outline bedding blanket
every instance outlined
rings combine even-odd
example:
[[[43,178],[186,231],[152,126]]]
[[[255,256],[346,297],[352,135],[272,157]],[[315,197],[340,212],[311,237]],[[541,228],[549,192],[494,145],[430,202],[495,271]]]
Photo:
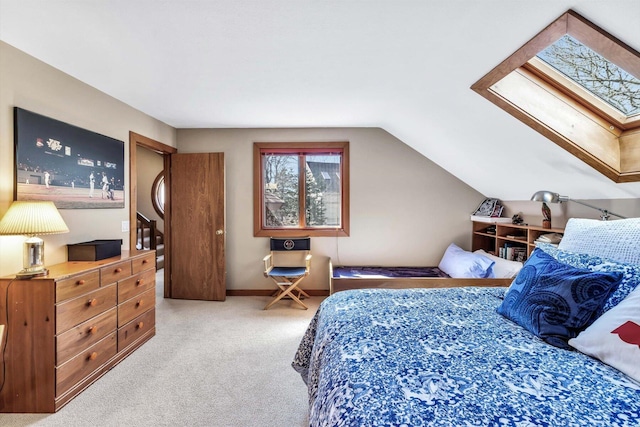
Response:
[[[292,365],[309,386],[310,426],[640,426],[640,385],[616,370],[579,352],[555,348],[495,312],[506,290],[494,288],[453,288],[449,289],[370,289],[340,292],[331,296],[322,303],[302,340]]]
[[[437,267],[377,267],[367,266],[361,267],[345,266],[333,267],[333,278],[400,278],[423,277],[451,277]]]

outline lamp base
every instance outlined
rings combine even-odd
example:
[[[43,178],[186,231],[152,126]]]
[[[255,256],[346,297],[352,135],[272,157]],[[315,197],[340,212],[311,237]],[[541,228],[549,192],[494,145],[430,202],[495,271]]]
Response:
[[[17,278],[26,279],[35,277],[48,275],[48,271],[44,265],[44,241],[40,238],[36,236],[31,236],[24,242],[23,265],[23,269],[16,276]]]
[[[547,229],[551,229],[551,221],[549,220],[543,220],[542,223],[542,228]]]
[[[45,268],[40,269],[36,270],[25,269],[17,273],[16,276],[17,279],[30,279],[36,277],[47,276],[49,272],[49,270]]]

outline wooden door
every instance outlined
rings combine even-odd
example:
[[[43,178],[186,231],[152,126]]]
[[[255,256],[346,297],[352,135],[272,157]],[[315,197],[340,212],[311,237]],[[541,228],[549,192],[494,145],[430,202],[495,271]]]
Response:
[[[171,177],[171,224],[170,229],[172,245],[171,268],[171,298],[224,301],[226,296],[225,237],[224,153],[177,153],[171,155],[170,173]]]

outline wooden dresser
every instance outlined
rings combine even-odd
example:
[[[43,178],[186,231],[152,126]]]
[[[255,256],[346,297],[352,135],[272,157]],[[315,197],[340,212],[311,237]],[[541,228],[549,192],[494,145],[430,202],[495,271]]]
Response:
[[[98,261],[80,261],[57,264],[49,267],[49,276],[20,281],[11,277],[0,278],[0,324],[6,323],[5,333],[6,349],[0,357],[4,357],[4,369],[0,369],[0,412],[55,412],[122,360],[155,335],[155,251],[124,251],[121,256]]]

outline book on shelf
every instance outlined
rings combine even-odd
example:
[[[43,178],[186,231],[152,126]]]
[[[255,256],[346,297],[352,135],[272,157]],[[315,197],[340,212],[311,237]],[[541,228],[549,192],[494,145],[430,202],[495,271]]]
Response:
[[[535,242],[546,243],[556,244],[560,243],[561,240],[563,236],[563,234],[559,233],[546,233],[548,234],[543,234],[539,236],[538,237],[535,241]]]
[[[557,248],[560,245],[557,243],[550,243],[538,240],[535,240],[534,243],[537,246],[542,243],[548,245],[550,245]]]
[[[513,261],[517,261],[524,262],[526,259],[527,251],[527,247],[518,246],[511,244],[508,242],[504,244],[504,246],[499,248],[499,256],[502,258]]]
[[[525,262],[527,257],[527,252],[526,248],[518,247],[519,248],[515,248],[514,255],[513,261]]]
[[[479,222],[494,223],[512,223],[512,219],[510,218],[497,217],[483,216],[475,215],[471,215],[470,218],[471,221]]]
[[[516,234],[507,234],[506,237],[511,239],[520,240],[526,240],[528,236]]]

